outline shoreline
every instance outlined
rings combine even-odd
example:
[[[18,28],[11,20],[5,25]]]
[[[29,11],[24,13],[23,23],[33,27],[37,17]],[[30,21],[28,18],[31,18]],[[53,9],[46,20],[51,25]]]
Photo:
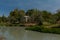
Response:
[[[29,30],[38,32],[45,33],[57,34],[60,34],[60,30],[59,32],[60,28],[50,28],[38,27],[28,27],[30,28],[26,28],[25,30]]]

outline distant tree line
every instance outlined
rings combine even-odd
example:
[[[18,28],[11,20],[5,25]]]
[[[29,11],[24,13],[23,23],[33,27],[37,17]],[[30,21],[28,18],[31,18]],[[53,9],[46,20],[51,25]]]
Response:
[[[30,9],[25,12],[26,11],[22,10],[14,9],[14,10],[10,12],[9,16],[7,17],[3,15],[4,16],[0,17],[0,23],[7,23],[14,24],[18,23],[18,24],[22,23],[26,23],[25,22],[24,16],[29,16],[30,17],[28,21],[30,23],[37,23],[38,25],[42,25],[44,23],[42,22],[47,22],[52,24],[56,24],[58,20],[59,22],[60,18],[60,13],[59,9],[56,13],[52,13],[45,10],[41,11],[37,9]]]

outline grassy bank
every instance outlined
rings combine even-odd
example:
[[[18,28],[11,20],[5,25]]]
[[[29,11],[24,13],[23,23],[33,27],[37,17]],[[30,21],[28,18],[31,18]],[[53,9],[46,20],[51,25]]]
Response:
[[[21,27],[25,26],[21,24],[16,24],[4,23],[0,23],[0,26],[12,26],[10,27],[17,26],[23,26]]]
[[[38,32],[49,33],[60,34],[60,28],[59,27],[55,28],[54,27],[52,28],[46,28],[43,26],[32,26],[28,28],[25,29],[27,30],[38,31]]]

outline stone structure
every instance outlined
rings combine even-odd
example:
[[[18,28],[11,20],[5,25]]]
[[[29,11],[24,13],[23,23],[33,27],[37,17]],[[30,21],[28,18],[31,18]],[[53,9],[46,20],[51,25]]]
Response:
[[[24,16],[25,17],[25,21],[27,24],[29,17],[30,16]]]

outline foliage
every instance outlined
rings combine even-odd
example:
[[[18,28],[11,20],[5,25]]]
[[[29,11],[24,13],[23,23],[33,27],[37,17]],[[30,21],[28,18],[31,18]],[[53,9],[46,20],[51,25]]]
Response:
[[[42,16],[40,11],[36,9],[30,9],[32,10],[28,10],[26,13],[26,15],[30,16],[31,18],[31,22],[35,22],[39,25],[42,25],[42,19],[41,18]]]
[[[38,31],[38,32],[49,33],[60,34],[60,28],[45,28],[42,26],[33,26],[25,29],[27,30]]]
[[[22,21],[20,20],[24,20],[21,18],[23,18],[25,14],[24,10],[20,10],[16,9],[15,10],[10,12],[9,18],[10,22],[15,23],[17,23],[18,21],[18,23]]]
[[[19,23],[17,24],[24,23],[25,23],[25,19],[24,16],[29,16],[28,21],[28,23],[36,23],[38,25],[43,25],[44,21],[45,22],[52,24],[56,24],[60,19],[60,11],[56,11],[58,12],[54,14],[45,10],[41,11],[37,9],[30,9],[25,12],[25,10],[21,10],[15,9],[14,10],[10,12],[9,16],[7,17],[3,15],[4,16],[0,17],[0,23],[4,23],[8,24],[7,23],[11,24],[15,24]]]

